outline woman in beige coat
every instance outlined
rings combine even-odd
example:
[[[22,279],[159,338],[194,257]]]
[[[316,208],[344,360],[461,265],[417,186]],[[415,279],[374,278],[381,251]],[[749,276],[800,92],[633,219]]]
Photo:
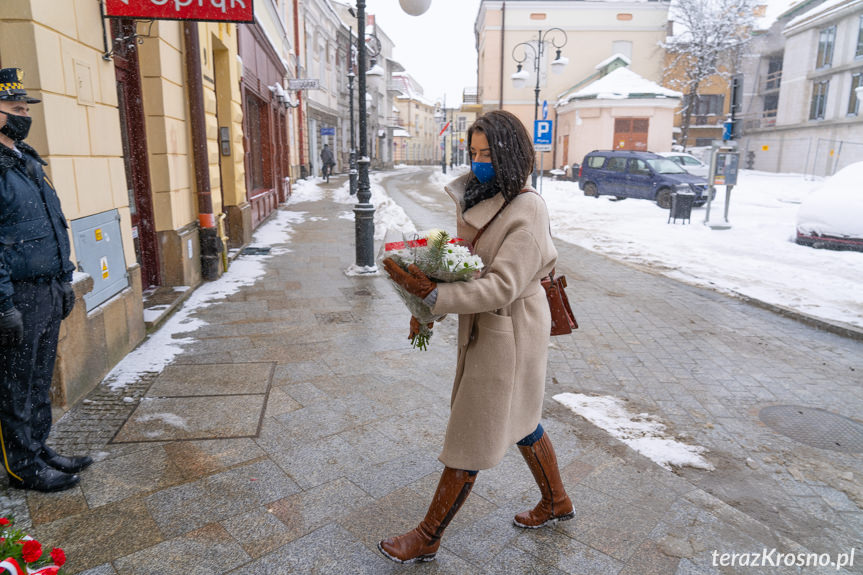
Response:
[[[473,171],[449,184],[446,189],[457,205],[457,236],[473,239],[474,248],[485,264],[483,276],[472,281],[436,284],[413,265],[405,272],[389,258],[383,262],[392,279],[433,306],[434,314],[459,314],[458,359],[451,400],[451,414],[440,459],[445,468],[425,519],[411,532],[379,542],[379,550],[389,558],[402,563],[434,560],[444,530],[469,494],[478,470],[491,468],[500,462],[507,448],[516,442],[543,494],[538,506],[515,516],[515,526],[534,528],[574,517],[573,507],[565,492],[551,442],[540,424],[551,320],[548,303],[540,281],[553,269],[557,256],[550,234],[548,213],[543,199],[525,184],[534,166],[534,152],[527,130],[512,113],[497,110],[479,117],[467,132]],[[417,322],[412,318],[412,335],[419,329]]]

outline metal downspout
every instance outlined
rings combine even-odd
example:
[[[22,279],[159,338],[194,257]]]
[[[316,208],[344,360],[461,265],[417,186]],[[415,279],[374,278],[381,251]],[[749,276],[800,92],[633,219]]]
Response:
[[[297,124],[299,143],[300,178],[304,179],[307,175],[306,170],[304,135],[303,102],[302,91],[297,91]],[[296,55],[296,72],[298,78],[301,67],[301,48],[299,32],[299,0],[293,0],[294,42],[294,48]]]
[[[186,77],[189,99],[190,124],[192,140],[193,161],[197,191],[198,217],[202,275],[205,280],[213,280],[218,278],[220,274],[222,242],[218,234],[212,202],[205,120],[198,26],[197,21],[186,21],[184,27],[186,62]]]

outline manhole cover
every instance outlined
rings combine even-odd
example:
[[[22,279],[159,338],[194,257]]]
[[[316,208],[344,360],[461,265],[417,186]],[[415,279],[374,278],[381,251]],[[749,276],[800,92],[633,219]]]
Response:
[[[820,409],[789,405],[768,406],[759,411],[759,418],[772,429],[798,442],[818,448],[850,453],[863,452],[863,425],[849,418]]]

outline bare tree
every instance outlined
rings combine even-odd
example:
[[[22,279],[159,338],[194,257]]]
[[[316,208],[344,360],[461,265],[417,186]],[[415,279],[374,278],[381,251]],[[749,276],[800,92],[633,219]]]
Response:
[[[693,112],[697,102],[699,86],[711,77],[726,79],[733,74],[746,45],[749,41],[754,24],[754,0],[676,0],[670,9],[674,30],[662,45],[671,58],[665,70],[666,84],[685,93],[681,125],[681,144],[686,145]]]

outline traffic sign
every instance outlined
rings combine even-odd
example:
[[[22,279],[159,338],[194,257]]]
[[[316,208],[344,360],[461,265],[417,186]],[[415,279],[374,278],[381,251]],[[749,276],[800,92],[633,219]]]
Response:
[[[553,134],[552,125],[552,121],[546,120],[536,120],[534,128],[534,146],[537,151],[551,151],[552,147],[552,138]]]
[[[547,100],[544,100],[542,106],[542,118],[543,120],[547,120],[548,112],[548,107]]]

